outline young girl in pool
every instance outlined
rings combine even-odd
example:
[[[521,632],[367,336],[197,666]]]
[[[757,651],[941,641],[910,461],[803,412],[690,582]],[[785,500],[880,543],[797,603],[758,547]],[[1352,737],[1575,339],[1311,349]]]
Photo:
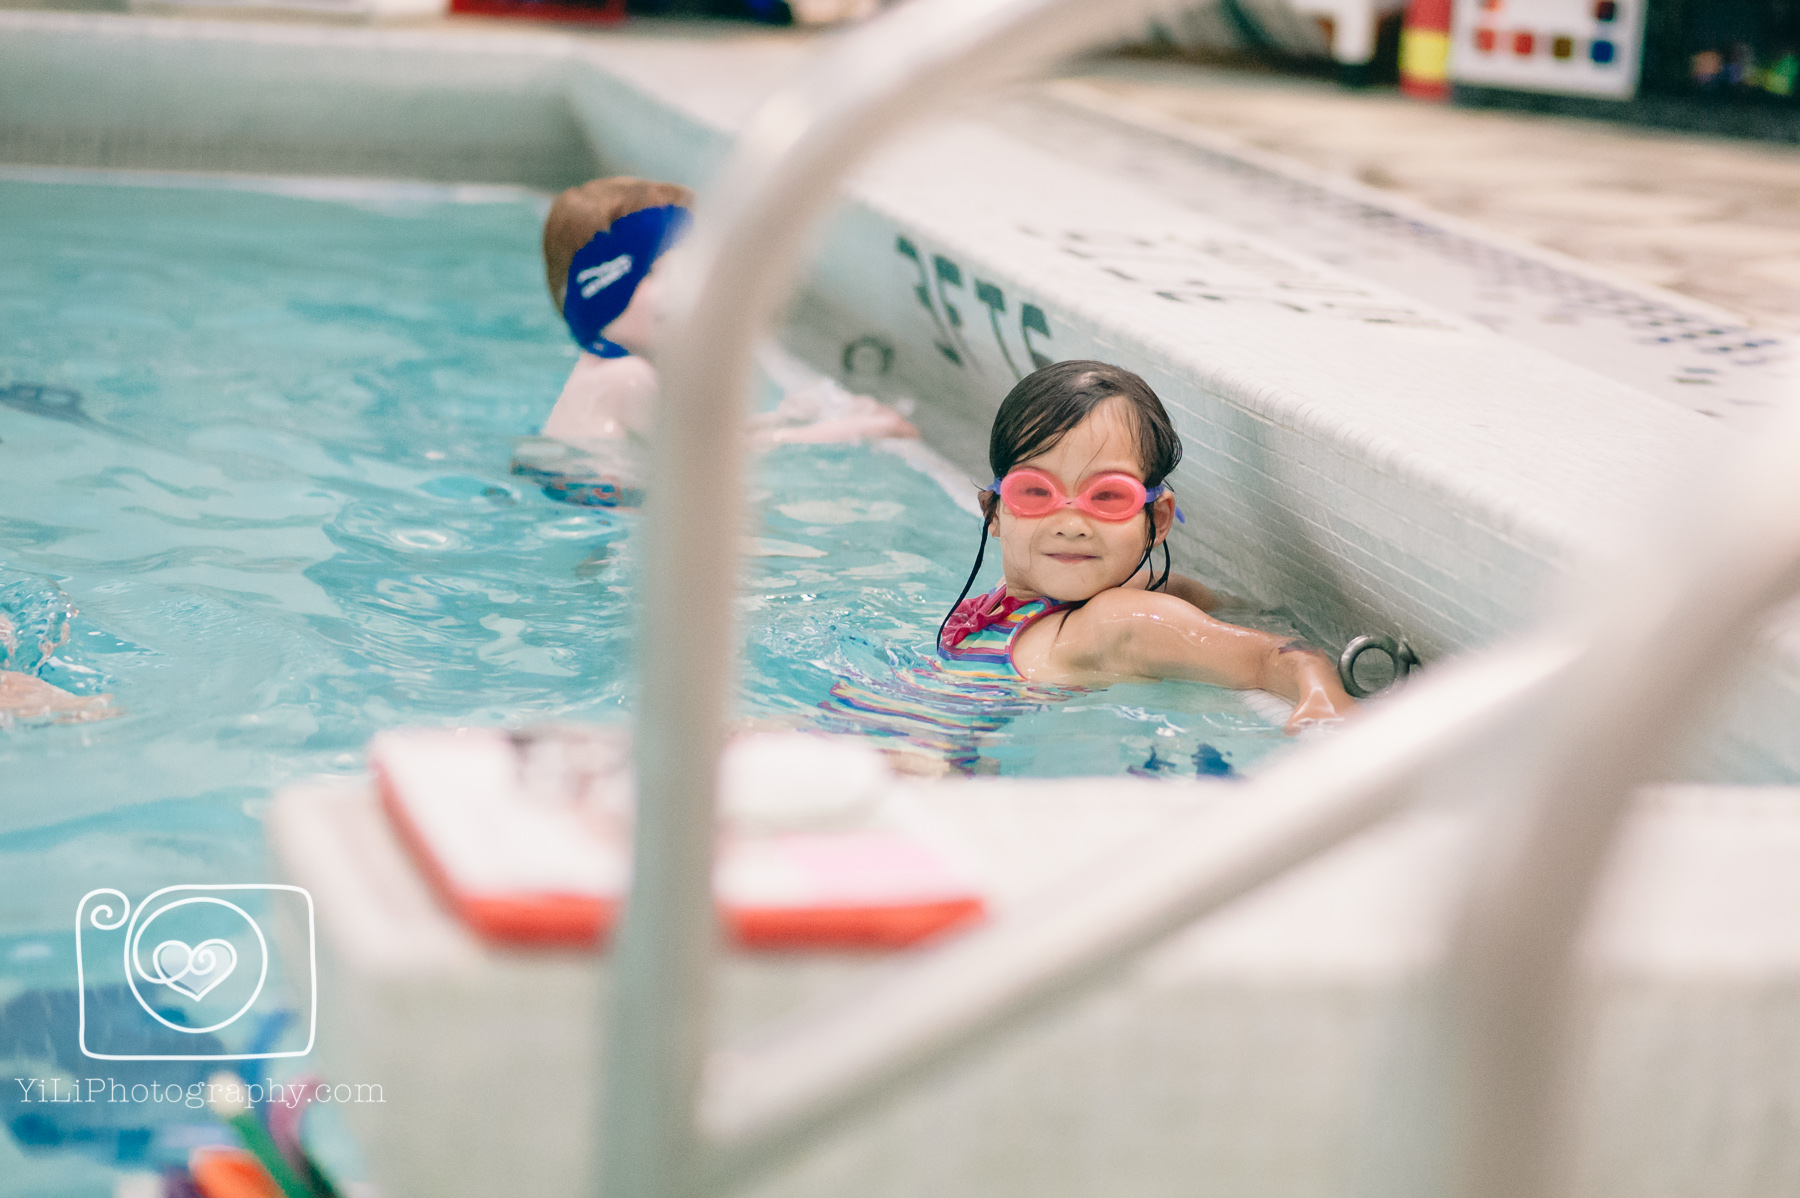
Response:
[[[599,506],[636,506],[642,495],[627,441],[647,431],[657,394],[656,347],[657,306],[671,257],[688,227],[693,195],[680,185],[621,176],[597,179],[563,192],[553,202],[543,229],[543,254],[550,297],[582,352],[538,438],[521,438],[514,448],[513,473],[531,476],[556,498]],[[875,400],[826,384],[787,396],[775,410],[752,419],[752,437],[758,445],[918,436],[901,414]]]
[[[1088,687],[1129,680],[1179,678],[1237,689],[1264,689],[1295,703],[1286,731],[1345,717],[1354,707],[1327,658],[1296,640],[1220,622],[1205,612],[1217,603],[1205,586],[1169,573],[1166,538],[1178,513],[1166,480],[1181,457],[1181,443],[1160,400],[1140,376],[1098,361],[1066,361],[1046,367],[1020,381],[1004,399],[990,435],[989,459],[995,481],[980,494],[985,521],[974,570],[939,632],[938,652],[948,671],[983,679]],[[964,599],[980,568],[990,532],[1000,545],[1004,578],[989,594]],[[1161,544],[1164,570],[1157,576],[1150,559]]]

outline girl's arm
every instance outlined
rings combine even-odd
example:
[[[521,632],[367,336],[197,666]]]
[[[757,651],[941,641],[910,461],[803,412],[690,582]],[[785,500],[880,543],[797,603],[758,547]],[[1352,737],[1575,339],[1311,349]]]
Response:
[[[775,409],[750,418],[752,444],[815,443],[842,442],[887,438],[918,438],[918,430],[895,408],[873,398],[849,392],[830,379],[821,379],[816,384],[787,393]]]
[[[1266,689],[1296,704],[1286,729],[1290,734],[1311,723],[1343,717],[1355,708],[1327,657],[1297,641],[1217,621],[1175,595],[1116,587],[1097,596],[1059,622],[1053,618],[1040,621],[1021,634],[1013,658],[1023,674],[1034,680],[1071,683],[1112,681],[1128,677],[1179,678],[1239,689]]]
[[[641,357],[602,358],[583,351],[540,435],[559,440],[577,442],[647,433],[657,394],[657,369]],[[795,442],[844,442],[881,438],[917,438],[917,430],[893,408],[869,397],[841,393],[826,411],[819,404],[795,406],[785,400],[778,411],[751,418],[752,443],[759,446]]]

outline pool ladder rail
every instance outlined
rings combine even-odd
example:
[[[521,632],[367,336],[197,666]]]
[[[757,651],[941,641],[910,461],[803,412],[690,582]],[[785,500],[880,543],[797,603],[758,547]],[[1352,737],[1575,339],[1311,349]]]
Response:
[[[1429,783],[1482,794],[1490,826],[1461,902],[1448,967],[1451,1038],[1442,1064],[1453,1111],[1429,1191],[1465,1198],[1540,1198],[1557,1185],[1551,1152],[1570,1016],[1572,946],[1632,791],[1670,762],[1682,723],[1695,715],[1747,646],[1761,616],[1800,584],[1800,406],[1790,403],[1687,510],[1647,531],[1639,550],[1538,631],[1507,645],[1434,667],[1330,739],[1299,750],[1244,786],[1232,822],[1199,838],[1168,829],[1119,856],[1116,869],[920,954],[876,988],[772,1042],[713,1054],[706,1033],[714,947],[709,889],[717,774],[735,658],[731,611],[744,476],[743,419],[753,344],[792,290],[802,249],[846,173],[887,137],[924,114],[1129,32],[1169,5],[1138,0],[911,0],[835,41],[755,114],[702,207],[689,252],[674,283],[652,473],[666,480],[708,462],[709,488],[653,487],[648,498],[641,685],[634,885],[618,943],[604,1052],[600,1185],[607,1198],[697,1198],[747,1186],[821,1136],[1029,1017],[1068,1002],[1176,932],[1415,803]]]

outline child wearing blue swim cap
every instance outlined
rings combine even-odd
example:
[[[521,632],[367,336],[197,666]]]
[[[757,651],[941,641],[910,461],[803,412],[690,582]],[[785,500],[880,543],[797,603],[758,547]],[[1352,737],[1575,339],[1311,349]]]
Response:
[[[693,193],[677,184],[614,176],[596,180],[562,192],[553,203],[543,230],[543,252],[550,295],[582,353],[544,428],[543,435],[563,440],[623,436],[646,425],[655,390],[653,332],[661,281],[667,271],[665,257],[687,231]]]
[[[513,471],[535,478],[560,499],[605,506],[636,506],[642,495],[625,445],[630,436],[648,431],[657,391],[655,356],[657,306],[668,265],[691,221],[692,193],[681,185],[620,176],[598,179],[559,194],[544,224],[543,247],[547,283],[554,303],[582,352],[538,438],[524,438],[515,449]],[[824,395],[796,395],[753,421],[751,435],[755,443],[814,442],[917,436],[917,432],[894,408],[827,384]]]

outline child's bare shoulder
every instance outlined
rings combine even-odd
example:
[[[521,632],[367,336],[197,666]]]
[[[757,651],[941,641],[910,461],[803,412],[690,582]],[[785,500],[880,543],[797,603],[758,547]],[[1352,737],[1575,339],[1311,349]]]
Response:
[[[630,429],[645,427],[649,421],[649,410],[656,393],[657,380],[654,368],[635,355],[607,358],[584,352],[569,376],[543,429],[542,435],[568,441],[599,437],[623,438]]]
[[[1014,647],[1014,663],[1027,677],[1056,675],[1066,681],[1077,676],[1122,676],[1132,671],[1123,668],[1124,650],[1144,626],[1196,620],[1211,623],[1211,618],[1176,596],[1130,587],[1115,587],[1101,592],[1074,608],[1039,619],[1020,633]]]

